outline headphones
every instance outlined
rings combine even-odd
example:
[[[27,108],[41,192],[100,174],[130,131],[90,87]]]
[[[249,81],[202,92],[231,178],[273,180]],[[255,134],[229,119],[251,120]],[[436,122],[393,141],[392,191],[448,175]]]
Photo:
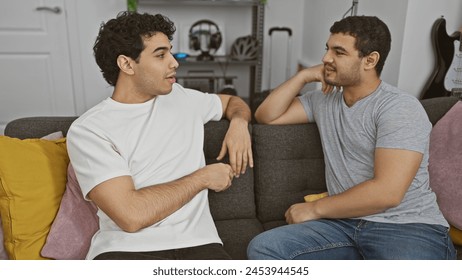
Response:
[[[219,29],[218,25],[211,21],[203,19],[198,21],[192,25],[189,31],[189,48],[196,51],[201,49],[201,35],[205,35],[209,36],[209,40],[208,44],[207,49],[212,49],[217,50],[221,46],[222,40],[222,35]],[[206,28],[202,28],[205,24]]]

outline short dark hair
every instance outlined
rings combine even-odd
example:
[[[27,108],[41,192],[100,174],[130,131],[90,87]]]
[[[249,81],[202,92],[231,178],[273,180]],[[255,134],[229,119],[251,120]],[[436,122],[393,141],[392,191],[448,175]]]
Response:
[[[135,12],[124,11],[118,14],[117,17],[101,24],[93,49],[96,62],[100,68],[104,78],[110,85],[115,86],[120,70],[117,64],[117,59],[119,55],[125,55],[137,61],[141,52],[145,47],[143,41],[143,37],[150,37],[154,35],[158,32],[164,33],[171,42],[175,29],[173,22],[166,17],[160,14],[153,15],[146,13],[142,14]]]
[[[355,47],[359,52],[359,56],[362,57],[366,56],[375,51],[377,51],[380,55],[376,68],[377,75],[380,76],[386,59],[391,47],[391,34],[386,24],[377,17],[373,16],[350,16],[334,23],[330,29],[331,34],[342,33],[355,37],[356,41]]]

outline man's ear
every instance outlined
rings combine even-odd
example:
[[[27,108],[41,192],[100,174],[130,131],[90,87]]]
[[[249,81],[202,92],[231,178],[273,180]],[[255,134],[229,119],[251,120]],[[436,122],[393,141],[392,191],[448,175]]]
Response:
[[[365,57],[365,69],[368,70],[375,68],[380,58],[380,54],[376,51],[374,51]]]
[[[129,75],[133,75],[134,74],[134,70],[131,64],[133,61],[131,58],[124,55],[119,55],[117,58],[117,63],[120,70]]]

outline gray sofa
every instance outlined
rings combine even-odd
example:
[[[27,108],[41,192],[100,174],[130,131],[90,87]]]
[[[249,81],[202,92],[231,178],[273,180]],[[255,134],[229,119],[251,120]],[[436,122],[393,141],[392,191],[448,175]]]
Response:
[[[246,259],[246,249],[249,242],[254,236],[263,231],[285,224],[284,213],[291,204],[302,202],[305,195],[323,192],[326,190],[324,175],[324,165],[323,154],[316,124],[271,126],[253,123],[249,127],[252,133],[255,166],[233,182],[233,186],[225,192],[219,193],[210,192],[210,200],[211,210],[220,235],[224,243],[225,248],[234,259]],[[75,117],[34,117],[14,120],[8,124],[5,130],[5,135],[20,138],[41,137],[55,131],[61,131],[65,134]],[[204,152],[208,163],[215,162],[221,146],[222,141],[229,123],[225,120],[217,122],[210,122],[205,127],[205,139]],[[443,97],[421,100],[433,125],[457,102],[456,98]],[[461,258],[459,249],[459,260]]]

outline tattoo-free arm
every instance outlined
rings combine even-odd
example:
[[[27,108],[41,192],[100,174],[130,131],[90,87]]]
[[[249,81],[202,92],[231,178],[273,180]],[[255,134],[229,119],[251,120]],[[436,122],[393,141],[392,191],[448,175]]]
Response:
[[[333,91],[333,87],[325,84],[323,76],[324,66],[322,65],[317,65],[300,71],[291,78],[273,90],[257,109],[255,113],[255,118],[259,123],[268,124],[291,124],[304,123],[309,122],[301,102],[296,97],[307,83],[318,82],[322,82],[322,89],[325,93]]]
[[[161,184],[146,187],[136,190],[131,176],[122,176],[110,179],[97,185],[89,192],[88,197],[123,230],[129,232],[135,232],[141,229],[154,224],[162,220],[167,217],[187,203],[196,195],[201,191],[207,188],[216,191],[223,191],[229,187],[233,178],[233,171],[229,165],[221,163],[206,166],[188,175],[173,181]]]
[[[216,160],[221,160],[228,152],[230,164],[234,172],[235,176],[238,176],[245,173],[247,166],[253,167],[253,159],[251,143],[251,138],[248,126],[251,119],[251,113],[248,105],[240,98],[235,96],[218,94],[222,103],[224,116],[230,121],[230,125],[223,141],[222,147]]]
[[[375,152],[375,166],[373,178],[357,185],[340,194],[331,196],[312,202],[301,203],[292,205],[286,212],[286,220],[290,223],[299,223],[305,221],[323,218],[352,218],[370,215],[382,212],[400,204],[407,190],[415,177],[423,157],[421,153],[408,150],[377,148]]]

